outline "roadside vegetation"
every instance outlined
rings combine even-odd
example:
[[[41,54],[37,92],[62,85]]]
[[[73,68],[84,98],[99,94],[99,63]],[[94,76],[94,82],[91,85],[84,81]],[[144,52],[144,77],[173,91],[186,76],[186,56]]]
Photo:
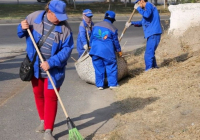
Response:
[[[103,14],[109,9],[114,11],[118,14],[131,14],[131,13],[133,10],[134,5],[132,4],[127,4],[126,8],[124,4],[125,3],[111,3],[109,7],[109,3],[103,2],[94,2],[96,3],[78,4],[76,5],[76,9],[73,8],[75,7],[71,4],[67,5],[66,11],[67,11],[68,16],[81,15],[83,10],[87,8],[92,10],[94,14]],[[0,19],[24,19],[27,15],[28,14],[37,10],[43,10],[46,4],[47,3],[41,3],[37,4],[0,4]],[[159,10],[160,13],[169,13],[167,6],[165,9],[163,5],[161,6],[157,6]]]
[[[200,32],[199,27],[193,27],[189,29],[179,39],[167,34],[166,30],[162,36],[161,41],[156,52],[157,61],[160,68],[144,72],[144,47],[129,53],[125,59],[126,59],[129,71],[129,76],[120,82],[120,87],[114,90],[116,93],[116,103],[120,105],[121,112],[117,114],[113,114],[118,123],[118,124],[114,130],[105,134],[95,134],[88,137],[88,140],[146,140],[150,139],[157,140],[163,140],[167,139],[178,140],[200,139],[200,124],[199,120],[200,108],[200,82],[200,38],[199,40]],[[44,5],[30,5],[20,4],[14,6],[10,4],[0,4],[0,19],[26,18],[27,14],[37,10],[41,10],[44,9]],[[67,11],[68,15],[74,15],[81,14],[83,9],[88,8],[92,10],[94,14],[103,14],[108,8],[110,3],[93,3],[89,4],[77,4],[75,11],[73,5],[67,5]],[[123,3],[113,3],[109,8],[118,14],[130,14],[133,9],[133,4],[128,4],[126,8]],[[160,13],[169,13],[168,9],[161,6],[157,6]]]
[[[95,135],[92,140],[164,140],[168,139],[177,140],[195,140],[200,139],[200,124],[199,120],[200,110],[200,101],[199,103],[200,95],[200,42],[199,38],[200,34],[199,27],[192,27],[185,32],[182,37],[178,38],[166,32],[162,35],[161,41],[156,52],[159,69],[155,69],[145,72],[144,71],[145,66],[143,57],[145,48],[141,48],[136,50],[129,55],[126,59],[128,66],[130,76],[120,82],[120,87],[114,91],[116,92],[116,102],[120,105],[121,113],[115,114],[115,118],[118,122],[118,124],[114,130],[106,134],[100,135]]]

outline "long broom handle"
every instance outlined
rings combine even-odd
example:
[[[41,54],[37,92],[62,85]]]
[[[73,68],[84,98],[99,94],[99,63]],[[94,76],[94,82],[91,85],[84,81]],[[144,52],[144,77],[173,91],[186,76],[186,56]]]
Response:
[[[56,88],[54,83],[49,72],[50,71],[46,71],[47,74],[53,87],[55,92],[57,96],[61,106],[63,110],[66,117],[67,119],[68,117],[68,115],[62,101],[57,90],[57,88]],[[41,62],[45,62],[44,61],[40,52],[36,44],[31,32],[30,33],[30,29],[27,29],[27,30],[29,34],[29,36],[30,36],[36,50],[41,61]]]
[[[90,43],[90,37],[89,36],[88,29],[86,27],[86,33],[87,39]],[[88,47],[89,47],[89,46],[88,45]]]
[[[129,18],[128,23],[130,23],[135,12],[135,9],[134,9],[130,17]],[[125,27],[120,37],[119,38],[119,42],[120,42],[127,28]]]

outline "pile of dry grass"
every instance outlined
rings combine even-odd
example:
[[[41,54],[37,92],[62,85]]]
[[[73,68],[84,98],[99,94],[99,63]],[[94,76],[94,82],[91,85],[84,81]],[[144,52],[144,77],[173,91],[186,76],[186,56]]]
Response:
[[[200,124],[199,120],[200,112],[200,82],[200,34],[199,27],[194,27],[185,32],[185,34],[180,38],[176,38],[171,35],[164,34],[156,53],[158,63],[160,67],[159,69],[155,69],[145,72],[144,71],[143,49],[135,51],[127,60],[130,72],[132,76],[122,81],[120,88],[116,89],[116,98],[118,102],[120,102],[122,111],[114,117],[119,121],[119,125],[113,131],[103,135],[98,135],[93,139],[116,140],[133,140],[156,139],[170,139],[179,140],[200,139]]]

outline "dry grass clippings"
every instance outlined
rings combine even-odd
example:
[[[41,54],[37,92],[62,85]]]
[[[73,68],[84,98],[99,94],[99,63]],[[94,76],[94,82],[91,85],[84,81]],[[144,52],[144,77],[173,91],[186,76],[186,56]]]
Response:
[[[102,138],[106,140],[133,140],[156,139],[179,139],[183,140],[194,139],[200,139],[200,124],[199,120],[200,110],[200,82],[200,40],[199,38],[200,34],[199,27],[194,27],[186,31],[182,38],[176,39],[172,36],[164,34],[156,52],[157,61],[160,67],[159,69],[153,69],[144,73],[144,62],[143,57],[144,53],[140,53],[140,55],[135,55],[133,54],[126,59],[131,77],[125,79],[120,82],[121,86],[117,89],[115,89],[116,95],[116,99],[120,104],[122,111],[115,116],[115,119],[118,120],[118,125],[113,131],[103,135],[97,135],[94,139]],[[194,37],[192,35],[194,31],[196,31]]]

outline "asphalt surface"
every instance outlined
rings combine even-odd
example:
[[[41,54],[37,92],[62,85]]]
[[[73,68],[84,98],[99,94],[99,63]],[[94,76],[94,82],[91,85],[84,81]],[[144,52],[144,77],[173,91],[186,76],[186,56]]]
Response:
[[[32,87],[30,82],[22,82],[19,78],[18,72],[20,64],[25,56],[23,51],[16,56],[7,56],[2,58],[0,64],[0,121],[0,132],[1,140],[38,140],[43,138],[43,134],[35,133],[35,129],[39,124],[39,119],[35,105],[34,101],[34,97],[32,91]],[[74,122],[77,128],[80,132],[85,138],[90,139],[96,134],[106,133],[114,129],[117,124],[113,118],[116,113],[120,113],[119,102],[115,102],[114,96],[114,92],[110,89],[106,89],[101,91],[97,89],[94,85],[88,84],[81,80],[77,74],[74,65],[74,61],[70,58],[66,67],[66,77],[60,91],[60,95],[67,112]],[[68,139],[68,131],[65,116],[59,104],[55,125],[54,131],[53,133],[56,139],[63,140]],[[78,55],[75,48],[72,53],[72,58],[73,56],[76,60]],[[13,24],[16,22],[10,21],[3,21],[4,23],[9,22],[9,24]],[[7,51],[10,52],[12,48],[8,48]],[[3,56],[5,52],[0,55]]]
[[[13,57],[22,53],[25,49],[26,44],[25,43],[25,38],[19,39],[16,34],[16,30],[17,26],[21,21],[23,19],[14,19],[10,20],[0,20],[0,28],[1,32],[0,33],[0,43],[1,41],[0,48],[0,62],[2,62]],[[143,32],[142,28],[132,27],[130,27],[126,32],[123,37],[122,41],[120,43],[124,52],[130,51],[139,47],[141,47],[141,45],[144,45],[146,41],[143,37]],[[78,16],[69,16],[69,17],[68,21],[72,29],[74,38],[75,48],[76,50],[76,39],[78,31],[78,27],[82,18]],[[117,15],[116,18],[117,21],[113,24],[118,28],[118,33],[120,37],[122,30],[123,32],[125,22],[127,21],[130,15]],[[93,23],[94,22],[102,21],[104,16],[102,15],[94,15],[93,19]],[[164,25],[165,27],[165,20],[169,20],[169,16],[161,16],[161,21],[163,26]],[[140,20],[142,16],[136,15],[134,15],[133,20]]]
[[[32,87],[30,82],[22,82],[19,78],[18,73],[20,64],[25,56],[24,52],[22,51],[12,56],[1,57],[0,67],[0,131],[0,140],[39,140],[43,138],[43,134],[35,133],[35,129],[39,123],[39,119],[35,105],[34,101],[34,97],[32,91]],[[101,91],[97,89],[94,85],[88,84],[81,80],[77,74],[74,65],[74,61],[70,58],[66,67],[66,77],[62,87],[59,93],[69,115],[72,119],[76,125],[81,134],[89,140],[96,134],[106,133],[114,129],[117,123],[113,118],[114,114],[121,113],[121,111],[119,107],[120,103],[115,101],[115,96],[113,90],[107,89]],[[55,124],[55,128],[53,133],[56,139],[63,140],[68,138],[68,133],[67,128],[66,119],[63,112],[59,105]],[[22,20],[0,20],[0,24],[13,24],[18,23]],[[122,16],[117,18],[118,21],[122,20],[126,21],[128,18],[128,16]],[[75,48],[72,53],[72,58],[73,56],[76,60],[78,55]],[[80,17],[75,18],[74,16],[73,20],[69,20],[69,22],[75,21],[80,22]],[[95,20],[102,20],[104,16],[98,16]],[[1,56],[6,52],[2,53],[2,49],[0,51]],[[11,49],[8,49],[7,52],[11,51]],[[169,19],[168,17],[165,18]]]
[[[118,107],[118,103],[115,102],[113,90],[107,89],[100,91],[93,85],[88,84],[81,80],[77,74],[75,69],[73,60],[70,59],[66,68],[66,78],[63,84],[59,93],[69,115],[77,126],[77,128],[84,137],[88,137],[88,139],[92,139],[94,133],[105,133],[112,130],[116,125],[113,115],[120,112]],[[22,82],[18,77],[19,65],[24,57],[24,55],[20,55],[10,60],[0,63],[0,81],[1,91],[6,89],[6,96],[10,95],[11,96],[2,102],[1,101],[0,112],[0,130],[1,140],[37,140],[42,139],[43,135],[39,133],[33,132],[39,123],[39,118],[35,107],[34,98],[32,91],[32,87],[30,82]],[[55,125],[54,134],[56,139],[63,140],[68,138],[67,134],[68,134],[67,128],[66,119],[63,112],[59,105]],[[78,55],[74,51],[72,55],[73,56]]]

